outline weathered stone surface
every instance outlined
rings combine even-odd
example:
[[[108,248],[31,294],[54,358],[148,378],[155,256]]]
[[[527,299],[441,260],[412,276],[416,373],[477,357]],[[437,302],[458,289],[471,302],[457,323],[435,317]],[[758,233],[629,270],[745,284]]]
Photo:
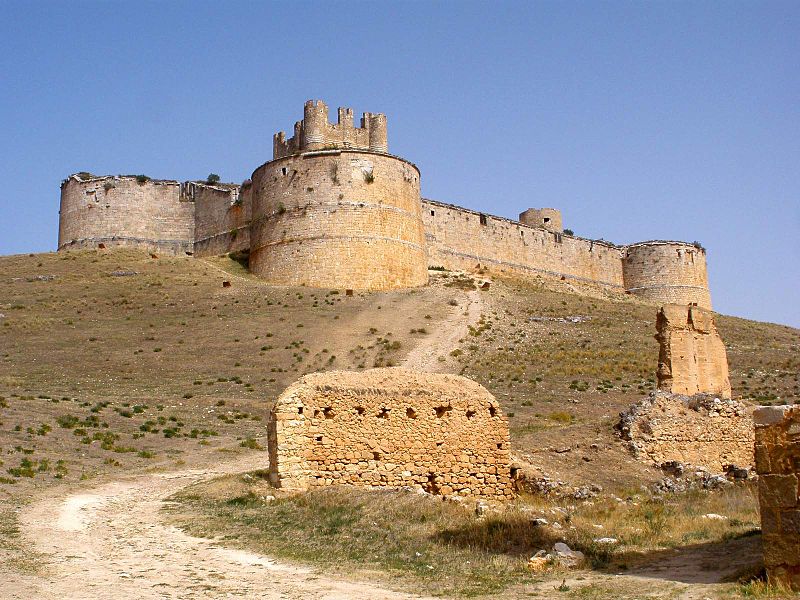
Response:
[[[420,172],[412,163],[388,154],[386,115],[366,112],[356,127],[352,108],[339,108],[337,124],[329,122],[329,109],[320,99],[306,102],[302,121],[296,121],[292,138],[279,131],[273,138],[273,160],[257,168],[251,178],[240,185],[202,182],[155,181],[143,177],[73,174],[62,184],[59,249],[129,246],[166,254],[208,255],[251,250],[253,272],[273,283],[356,289],[384,289],[425,285],[428,266],[435,265],[454,270],[483,270],[564,281],[578,291],[585,287],[624,292],[653,303],[695,304],[711,308],[705,250],[697,243],[657,240],[622,246],[563,233],[560,210],[552,208],[528,209],[515,221],[420,197]]]
[[[428,492],[449,496],[471,496],[503,499],[514,497],[510,469],[508,424],[493,396],[479,384],[460,376],[422,373],[396,368],[355,372],[332,372],[307,375],[285,390],[276,403],[269,424],[270,474],[272,482],[278,486],[298,489],[335,484],[348,484],[366,486],[418,487]]]
[[[640,460],[659,466],[672,461],[705,467],[717,472],[723,471],[727,465],[752,466],[754,461],[753,450],[754,435],[750,407],[738,401],[701,395],[692,397],[672,394],[657,390],[622,414],[617,426],[622,438],[630,443],[631,448]]]
[[[759,501],[761,513],[764,560],[770,582],[780,583],[800,592],[800,406],[796,406],[766,407],[756,411],[755,439],[758,458],[757,467],[759,474]]]
[[[704,394],[714,394],[726,398],[731,398],[731,388],[729,380],[727,357],[724,345],[714,325],[712,313],[696,306],[674,305],[665,305],[659,311],[657,317],[657,332],[656,339],[660,342],[659,362],[657,374],[659,388],[668,392],[687,395]]]

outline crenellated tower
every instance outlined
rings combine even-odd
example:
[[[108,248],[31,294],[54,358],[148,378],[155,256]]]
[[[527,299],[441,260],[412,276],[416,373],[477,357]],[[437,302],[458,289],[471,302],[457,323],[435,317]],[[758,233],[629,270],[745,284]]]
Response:
[[[328,106],[318,99],[305,102],[303,120],[296,123],[294,136],[287,140],[283,131],[274,136],[274,159],[253,171],[250,267],[253,273],[276,284],[355,289],[388,289],[420,286],[427,283],[427,260],[420,194],[419,170],[412,163],[388,153],[386,116],[379,113],[363,113],[360,127],[355,127],[352,108],[338,108],[338,123],[328,123]]]
[[[315,150],[338,149],[358,149],[381,153],[388,153],[387,128],[386,116],[381,113],[363,113],[359,127],[355,127],[353,108],[338,108],[338,123],[329,123],[329,108],[322,100],[308,100],[304,105],[304,119],[295,123],[293,137],[288,139],[283,131],[275,134],[273,144],[273,159]]]

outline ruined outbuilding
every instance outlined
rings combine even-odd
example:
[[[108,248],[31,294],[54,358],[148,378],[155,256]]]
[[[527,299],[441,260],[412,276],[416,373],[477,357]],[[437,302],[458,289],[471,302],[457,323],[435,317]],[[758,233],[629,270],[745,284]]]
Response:
[[[385,368],[359,372],[338,371],[306,375],[284,391],[277,401],[271,416],[268,434],[271,482],[278,487],[298,489],[337,484],[388,487],[411,486],[434,494],[504,499],[514,496],[510,474],[508,423],[497,401],[485,388],[466,378],[454,375],[421,373],[398,368]]]
[[[697,394],[708,394],[717,395],[723,398],[731,398],[731,393],[726,350],[715,326],[712,312],[696,306],[690,306],[669,304],[661,307],[657,316],[657,332],[656,339],[660,342],[659,361],[657,375],[659,389],[671,393],[691,396]]]
[[[753,439],[751,409],[739,401],[704,395],[690,396],[671,394],[660,390],[653,392],[621,415],[621,420],[617,427],[636,457],[644,462],[658,466],[671,462],[675,462],[704,467],[715,472],[721,472],[728,466],[750,467],[753,463]]]
[[[773,584],[780,584],[800,592],[800,406],[786,406],[761,407],[754,412],[756,469],[759,475],[759,497],[764,561],[769,582]]]

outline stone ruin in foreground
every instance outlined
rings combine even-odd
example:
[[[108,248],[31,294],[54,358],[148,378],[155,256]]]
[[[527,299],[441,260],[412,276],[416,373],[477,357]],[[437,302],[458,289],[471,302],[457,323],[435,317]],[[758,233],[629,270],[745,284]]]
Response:
[[[760,407],[754,412],[755,432],[755,457],[756,469],[759,475],[759,498],[764,559],[769,583],[780,584],[800,592],[800,405]]]
[[[657,313],[657,339],[660,345],[658,371],[658,389],[623,413],[618,428],[634,454],[643,461],[657,466],[673,462],[705,467],[717,472],[733,466],[748,467],[753,466],[753,444],[752,407],[732,399],[725,346],[717,331],[711,311],[690,305],[664,305]]]
[[[338,371],[306,375],[284,391],[277,401],[271,416],[268,434],[271,482],[278,487],[303,490],[316,486],[340,484],[377,487],[412,487],[445,496],[464,496],[503,499],[514,497],[510,471],[508,422],[497,401],[485,388],[466,378],[455,375],[420,373],[399,368],[385,368],[359,372]]]
[[[657,374],[659,389],[672,393],[684,395],[707,394],[718,395],[723,398],[731,398],[727,358],[724,344],[717,331],[711,311],[695,306],[675,305],[664,305],[658,312],[656,324],[657,332],[656,338],[660,344],[659,361]]]

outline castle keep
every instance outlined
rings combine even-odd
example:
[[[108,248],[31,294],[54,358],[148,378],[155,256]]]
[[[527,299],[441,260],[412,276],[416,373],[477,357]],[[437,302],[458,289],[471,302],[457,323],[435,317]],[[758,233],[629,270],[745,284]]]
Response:
[[[692,304],[711,309],[704,249],[691,244],[673,241],[653,241],[621,246],[564,233],[560,211],[550,208],[528,209],[515,221],[420,197],[420,171],[413,163],[388,153],[386,115],[365,112],[356,128],[352,109],[340,108],[336,125],[329,122],[328,108],[322,101],[308,101],[290,139],[281,131],[273,139],[273,159],[257,168],[242,185],[152,180],[142,176],[94,176],[84,173],[72,175],[62,183],[58,249],[104,247],[115,245],[140,247],[156,252],[205,256],[249,249],[251,272],[275,284],[377,290],[426,285],[428,266],[470,270],[480,267],[518,275],[552,277],[629,293],[656,304]]]

